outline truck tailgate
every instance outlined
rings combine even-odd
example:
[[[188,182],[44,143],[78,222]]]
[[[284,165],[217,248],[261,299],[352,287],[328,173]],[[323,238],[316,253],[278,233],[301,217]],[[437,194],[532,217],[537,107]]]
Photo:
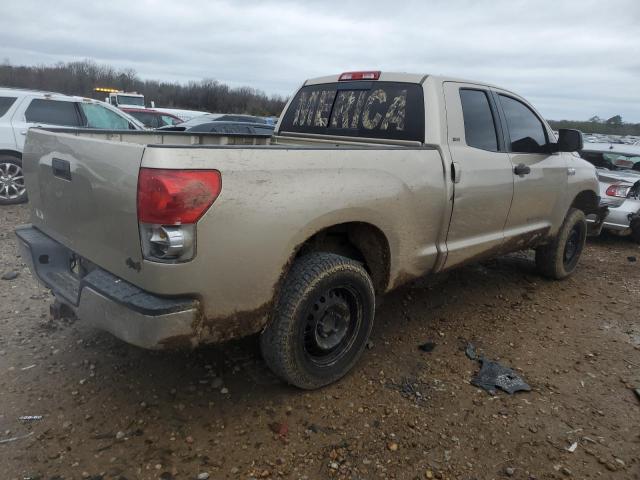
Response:
[[[142,260],[138,228],[136,199],[138,174],[144,150],[144,145],[109,141],[41,130],[33,129],[28,132],[23,158],[23,165],[33,225],[43,232],[83,257],[113,273],[130,279]]]

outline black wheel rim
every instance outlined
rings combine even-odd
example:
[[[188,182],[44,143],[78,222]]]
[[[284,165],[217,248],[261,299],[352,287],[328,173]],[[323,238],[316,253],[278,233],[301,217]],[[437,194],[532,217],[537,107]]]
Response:
[[[570,232],[565,245],[563,257],[563,262],[565,267],[570,267],[575,264],[582,250],[583,244],[583,225],[577,224],[573,226]]]
[[[349,286],[341,286],[327,289],[319,294],[307,310],[305,316],[304,336],[303,340],[305,354],[310,361],[319,366],[329,366],[333,364],[349,351],[357,335],[362,322],[363,312],[362,302],[357,292]]]

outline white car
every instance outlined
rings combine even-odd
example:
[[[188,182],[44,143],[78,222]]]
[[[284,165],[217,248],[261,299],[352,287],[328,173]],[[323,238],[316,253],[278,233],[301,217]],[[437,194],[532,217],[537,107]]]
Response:
[[[603,228],[621,236],[630,236],[635,242],[640,243],[640,146],[620,144],[594,143],[585,144],[580,156],[595,166],[599,182],[601,205],[608,207],[608,213],[603,223]]]
[[[144,126],[131,116],[101,101],[80,97],[40,91],[5,88],[0,88],[0,205],[19,203],[26,201],[27,197],[22,170],[22,153],[28,128],[37,126],[49,127],[90,128],[112,130],[143,130]]]

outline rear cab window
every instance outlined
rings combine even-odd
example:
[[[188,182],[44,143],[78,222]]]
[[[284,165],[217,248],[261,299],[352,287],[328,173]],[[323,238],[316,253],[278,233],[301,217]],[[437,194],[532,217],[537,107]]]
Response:
[[[0,118],[4,116],[15,102],[17,98],[18,97],[10,97],[0,96]]]
[[[496,131],[495,120],[486,91],[474,89],[466,89],[460,89],[460,96],[463,113],[466,143],[468,146],[490,151],[498,151],[498,139]]]
[[[281,121],[280,133],[289,132],[378,139],[402,140],[424,142],[425,124],[423,92],[421,85],[410,83],[375,81],[351,81],[305,86],[298,91]]]

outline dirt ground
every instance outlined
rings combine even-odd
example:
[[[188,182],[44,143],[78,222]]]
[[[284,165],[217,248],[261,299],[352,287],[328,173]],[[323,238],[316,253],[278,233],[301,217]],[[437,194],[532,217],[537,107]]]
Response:
[[[640,388],[640,260],[640,248],[629,240],[608,236],[590,241],[576,276],[562,282],[547,281],[534,274],[529,255],[513,255],[413,284],[389,295],[378,311],[371,346],[353,373],[336,384],[318,391],[303,392],[277,382],[259,358],[256,338],[190,352],[159,353],[141,350],[84,326],[81,321],[51,321],[48,314],[51,295],[32,278],[16,249],[13,227],[28,220],[26,206],[0,209],[0,274],[14,271],[20,274],[14,280],[0,280],[0,478],[5,479],[213,479],[232,478],[483,479],[640,478],[640,400],[631,388]],[[466,342],[473,342],[480,353],[515,369],[532,386],[532,391],[492,396],[469,383],[479,366],[463,354]],[[427,340],[436,344],[430,353],[417,348]],[[24,415],[42,415],[40,420],[19,420]]]

